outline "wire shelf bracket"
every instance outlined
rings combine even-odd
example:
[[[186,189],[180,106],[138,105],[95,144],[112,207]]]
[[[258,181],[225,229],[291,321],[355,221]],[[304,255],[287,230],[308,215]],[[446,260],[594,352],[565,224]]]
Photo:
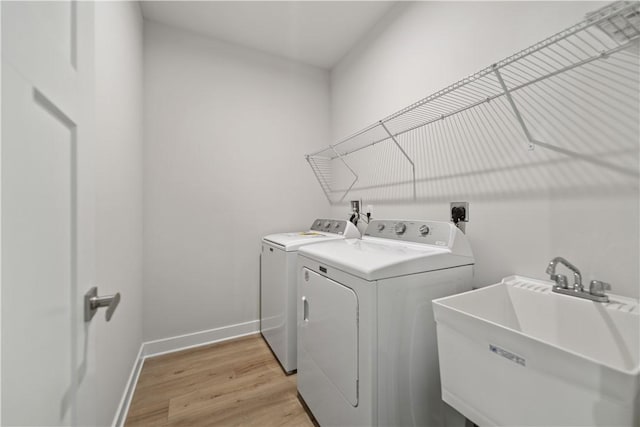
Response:
[[[331,174],[331,168],[326,164],[335,159],[339,159],[353,177],[353,181],[349,185],[337,202],[342,202],[357,182],[359,178],[357,174],[340,153],[336,151],[333,145],[329,145],[329,149],[334,153],[335,157],[322,157],[315,155],[305,155],[307,161],[311,167],[322,189],[330,203],[333,203],[332,195],[338,191],[334,189]]]
[[[385,131],[389,136],[396,146],[407,160],[409,162],[412,169],[413,191],[413,200],[415,201],[417,196],[416,193],[416,171],[414,162],[402,147],[401,147],[396,138],[389,130],[382,121],[379,121],[380,124]]]
[[[512,109],[514,114],[522,129],[528,143],[528,149],[533,150],[534,148],[533,139],[529,130],[510,92],[502,76],[497,68],[497,65],[494,64],[493,68],[497,78]]]

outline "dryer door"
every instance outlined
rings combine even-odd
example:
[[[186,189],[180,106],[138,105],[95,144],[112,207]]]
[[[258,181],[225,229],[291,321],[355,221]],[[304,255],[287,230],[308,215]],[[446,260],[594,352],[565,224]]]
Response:
[[[303,272],[304,278],[301,283],[301,298],[303,298],[303,318],[300,323],[300,332],[301,344],[309,357],[324,375],[352,406],[357,406],[358,402],[358,302],[357,297],[353,290],[310,270],[305,268]]]

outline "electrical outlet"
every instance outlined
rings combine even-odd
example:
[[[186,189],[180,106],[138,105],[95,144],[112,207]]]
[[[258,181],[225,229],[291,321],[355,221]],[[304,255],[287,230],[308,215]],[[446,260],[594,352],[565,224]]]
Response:
[[[469,222],[469,202],[450,202],[451,222]]]
[[[465,223],[469,221],[469,202],[450,202],[450,208],[451,220],[461,231],[465,232]]]
[[[361,203],[362,205],[361,200],[352,200],[350,203],[351,207],[351,211],[354,213],[360,213]]]

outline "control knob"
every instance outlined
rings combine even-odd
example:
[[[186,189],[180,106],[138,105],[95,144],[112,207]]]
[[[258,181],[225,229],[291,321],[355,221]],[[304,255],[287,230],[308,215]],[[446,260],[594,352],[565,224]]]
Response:
[[[325,228],[329,228],[331,224],[331,222],[327,221],[324,226]]]
[[[401,235],[406,231],[406,225],[403,223],[398,223],[394,225],[394,230],[396,234]]]
[[[377,228],[380,232],[384,230],[385,228],[385,224],[383,223],[379,223],[381,224],[378,224]]]
[[[419,227],[419,232],[421,236],[425,236],[429,234],[430,230],[430,229],[427,225],[423,225]]]

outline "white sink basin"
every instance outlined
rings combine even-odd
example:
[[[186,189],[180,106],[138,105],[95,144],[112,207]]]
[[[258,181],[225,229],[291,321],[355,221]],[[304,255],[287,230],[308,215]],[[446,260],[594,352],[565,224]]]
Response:
[[[551,292],[552,283],[512,275],[495,285],[433,301],[436,322],[443,400],[478,425],[533,426],[640,425],[640,308],[637,300],[610,294],[611,303],[599,303]]]

